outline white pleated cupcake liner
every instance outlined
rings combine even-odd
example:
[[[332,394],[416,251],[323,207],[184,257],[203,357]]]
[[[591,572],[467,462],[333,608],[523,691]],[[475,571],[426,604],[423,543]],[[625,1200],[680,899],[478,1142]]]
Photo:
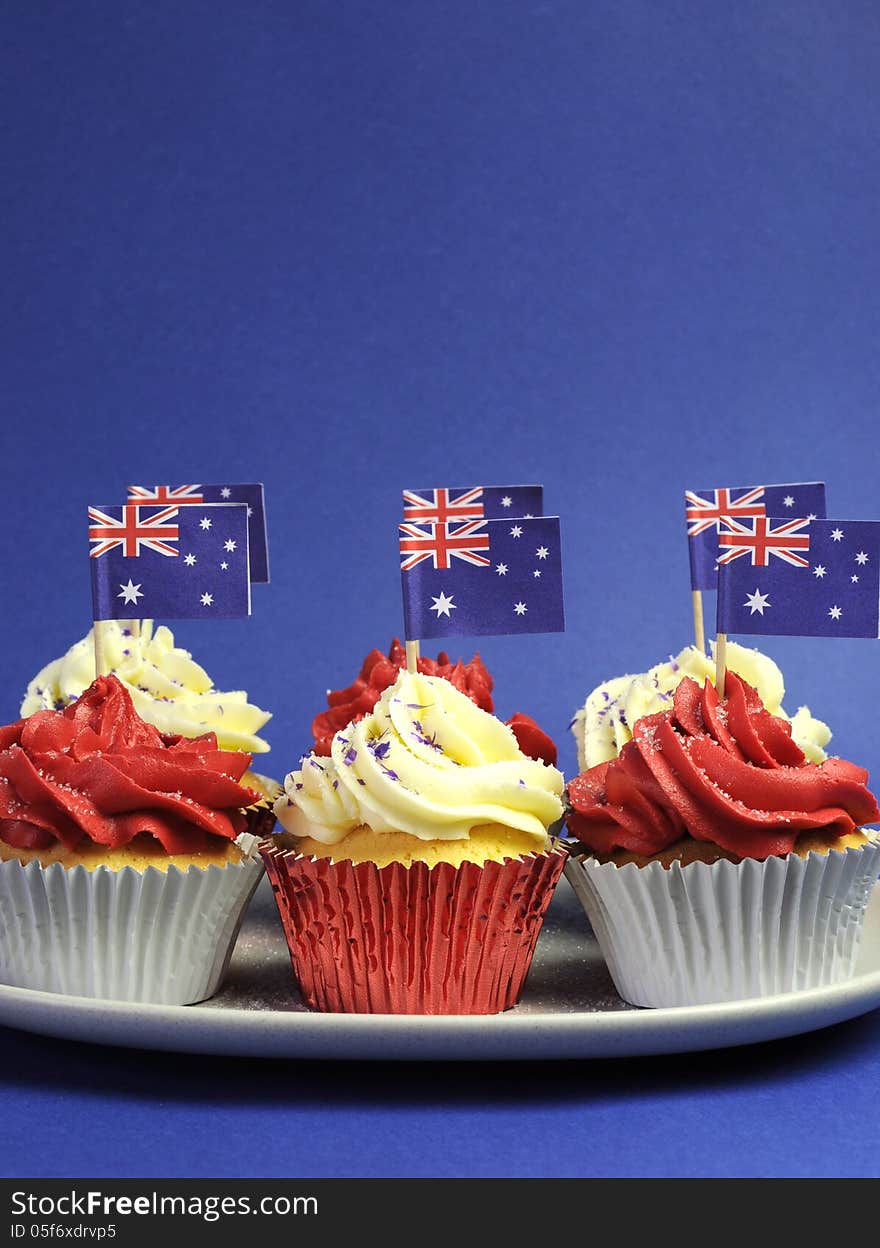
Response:
[[[654,862],[646,866],[603,864],[588,856],[569,860],[564,871],[585,910],[620,997],[632,1005],[651,1007],[688,1006],[763,997],[827,985],[849,978],[854,974],[867,903],[880,871],[880,843],[871,842],[859,848],[755,860],[664,866]]]
[[[257,838],[244,833],[237,842],[247,856],[240,862],[221,866],[157,869],[64,867],[60,862],[44,867],[35,861],[24,865],[16,860],[0,862],[0,983],[61,994],[143,1003],[192,1004],[214,995],[223,979],[247,905],[263,872]]]

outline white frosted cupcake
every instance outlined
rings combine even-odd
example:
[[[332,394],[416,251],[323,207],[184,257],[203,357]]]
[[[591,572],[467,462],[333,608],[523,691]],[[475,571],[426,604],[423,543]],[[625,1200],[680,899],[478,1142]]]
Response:
[[[249,702],[245,691],[221,691],[189,652],[176,645],[171,630],[165,626],[155,627],[152,620],[142,620],[136,630],[124,621],[105,621],[101,629],[108,670],[126,687],[138,716],[164,734],[194,737],[213,732],[221,749],[257,754],[269,751],[269,744],[257,734],[272,716]],[[96,678],[94,643],[91,631],[60,657],[50,662],[31,680],[19,711],[24,718],[44,709],[60,710],[76,701]]]
[[[329,758],[310,755],[287,779],[275,813],[287,832],[262,848],[284,926],[296,975],[308,1004],[320,1010],[383,1013],[466,1014],[494,1013],[514,1005],[522,989],[546,909],[566,857],[551,831],[561,820],[563,776],[554,768],[524,755],[510,729],[442,678],[402,672],[367,716],[334,735]]]
[[[675,690],[684,678],[689,677],[702,686],[707,679],[714,684],[716,671],[715,659],[692,645],[684,648],[678,655],[656,665],[644,673],[621,675],[602,682],[588,696],[585,703],[576,713],[571,725],[577,746],[579,768],[583,771],[615,757],[632,738],[633,725],[644,716],[670,708]],[[772,659],[758,650],[729,641],[727,647],[727,668],[740,676],[755,688],[765,708],[773,715],[790,721],[793,738],[809,761],[821,763],[827,756],[824,749],[832,735],[827,725],[813,717],[808,707],[802,705],[791,719],[782,706],[785,693],[783,673]]]

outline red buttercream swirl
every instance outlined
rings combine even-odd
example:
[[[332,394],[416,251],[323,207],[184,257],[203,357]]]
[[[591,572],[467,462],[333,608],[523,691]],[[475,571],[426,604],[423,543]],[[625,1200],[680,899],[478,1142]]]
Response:
[[[312,722],[313,752],[320,756],[329,756],[334,735],[349,724],[361,720],[372,711],[384,690],[392,685],[406,664],[406,651],[399,639],[394,637],[387,656],[375,648],[366,656],[356,681],[345,689],[327,692],[329,709],[319,713]],[[420,655],[417,669],[422,674],[444,678],[482,709],[490,713],[494,710],[492,695],[493,679],[477,653],[467,664],[459,660],[453,663],[445,651],[440,651],[435,659]],[[518,711],[507,723],[514,733],[520,749],[528,756],[555,766],[557,759],[555,742],[528,716]]]
[[[760,859],[792,852],[799,832],[821,828],[840,838],[863,824],[880,820],[876,798],[866,787],[868,772],[850,762],[833,757],[818,765],[809,763],[792,738],[790,724],[766,711],[757,691],[733,672],[726,673],[726,696],[722,702],[708,679],[703,689],[687,677],[676,688],[672,709],[640,718],[618,757],[581,773],[567,786],[571,810],[566,823],[573,836],[597,853],[606,854],[619,847],[643,855],[656,854],[684,836],[719,845],[736,856]]]
[[[405,647],[395,636],[386,657],[379,649],[374,649],[366,656],[356,680],[348,688],[327,692],[328,708],[316,716],[312,724],[315,754],[329,757],[334,734],[351,723],[359,721],[372,711],[383,691],[394,683],[406,663]],[[420,655],[417,668],[421,674],[445,678],[479,706],[490,713],[494,710],[492,696],[493,680],[477,652],[470,662],[452,662],[444,650],[434,659]]]
[[[0,840],[16,848],[44,850],[61,841],[71,851],[87,840],[114,850],[141,833],[156,838],[168,853],[197,853],[237,836],[246,827],[242,808],[260,799],[258,794],[238,783],[252,759],[249,754],[219,750],[213,732],[194,739],[163,735],[136,715],[129,692],[113,675],[98,678],[75,702],[61,711],[45,710],[0,729]]]

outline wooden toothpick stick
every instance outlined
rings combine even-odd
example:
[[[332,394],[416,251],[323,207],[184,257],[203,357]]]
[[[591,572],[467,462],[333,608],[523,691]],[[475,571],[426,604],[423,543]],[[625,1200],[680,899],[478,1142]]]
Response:
[[[719,631],[716,635],[715,651],[716,669],[716,689],[720,700],[725,696],[727,634]]]
[[[700,590],[692,590],[692,602],[694,626],[695,645],[701,652],[705,653],[705,636],[702,595]]]
[[[420,651],[420,644],[418,640],[411,641],[407,640],[405,644],[407,672],[415,675],[418,671],[418,662]]]
[[[95,620],[92,628],[95,659],[96,676],[106,675],[108,670],[104,643],[103,626],[103,621]]]

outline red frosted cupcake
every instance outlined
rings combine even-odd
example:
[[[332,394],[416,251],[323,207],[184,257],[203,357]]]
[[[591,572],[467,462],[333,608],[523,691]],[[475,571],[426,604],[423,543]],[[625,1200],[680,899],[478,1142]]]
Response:
[[[221,980],[245,907],[263,871],[255,834],[266,829],[266,796],[239,784],[251,760],[248,754],[219,750],[213,733],[195,739],[165,736],[138,717],[122,682],[111,676],[99,678],[64,711],[43,710],[0,730],[0,980],[18,986],[77,995],[186,1004],[212,995]]]
[[[632,1004],[654,1006],[696,1004],[775,994],[835,982],[853,973],[867,901],[880,869],[877,832],[864,826],[880,820],[865,770],[837,757],[811,764],[792,738],[790,722],[768,713],[755,689],[729,671],[723,701],[708,679],[702,689],[688,677],[678,684],[671,709],[638,719],[619,755],[580,774],[568,785],[568,829],[582,847],[565,870],[587,913],[620,994]]]

